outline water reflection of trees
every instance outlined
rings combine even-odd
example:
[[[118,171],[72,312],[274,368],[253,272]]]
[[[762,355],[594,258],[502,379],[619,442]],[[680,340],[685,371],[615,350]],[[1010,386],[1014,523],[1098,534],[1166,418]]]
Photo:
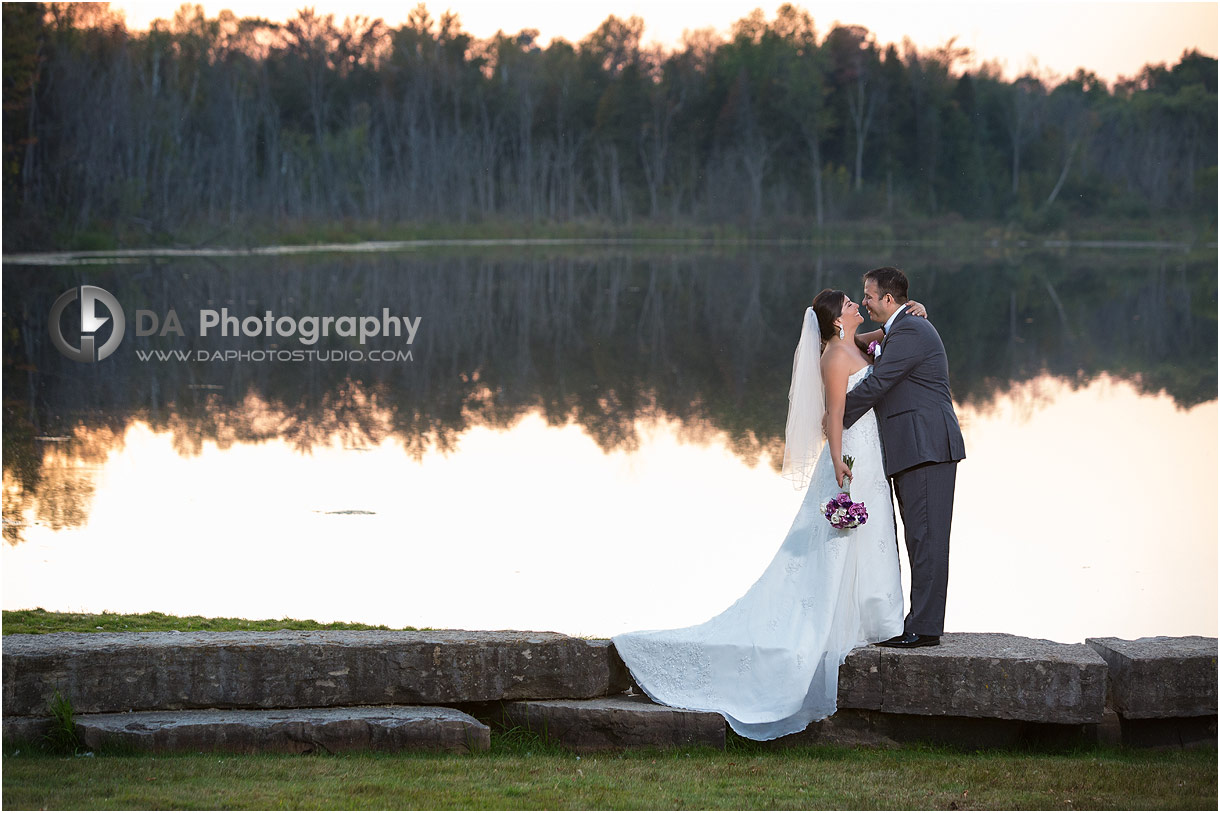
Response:
[[[722,431],[733,451],[750,462],[781,449],[792,354],[804,305],[824,285],[858,292],[860,271],[887,261],[884,257],[810,257],[802,252],[756,249],[731,252],[636,253],[614,249],[567,255],[385,256],[257,261],[151,263],[133,268],[4,269],[4,510],[6,540],[19,541],[22,518],[37,496],[39,519],[60,528],[84,522],[92,485],[69,473],[83,462],[100,463],[134,420],[171,434],[179,454],[197,455],[206,441],[221,446],[281,438],[303,451],[338,438],[346,446],[372,446],[393,438],[416,460],[430,449],[451,450],[462,433],[473,426],[508,427],[527,411],[539,410],[552,425],[579,423],[604,450],[636,448],[636,420],[662,416],[678,419],[691,439]],[[1008,258],[912,257],[906,264],[916,295],[928,304],[948,348],[955,398],[982,409],[1014,385],[1047,372],[1081,386],[1104,372],[1132,381],[1142,392],[1167,391],[1182,408],[1216,398],[1216,282],[1213,258],[1042,254]],[[232,314],[328,315],[390,312],[422,318],[409,363],[197,362],[195,350],[295,348],[296,339],[197,337],[197,311],[227,306]],[[48,341],[47,316],[58,293],[76,284],[97,284],[116,294],[129,317],[128,333],[119,352],[96,365],[61,358]],[[187,337],[136,337],[130,323],[135,309],[180,315]],[[189,362],[139,362],[136,349],[187,350]],[[356,339],[319,340],[316,349],[359,349]],[[402,339],[366,346],[405,349]]]

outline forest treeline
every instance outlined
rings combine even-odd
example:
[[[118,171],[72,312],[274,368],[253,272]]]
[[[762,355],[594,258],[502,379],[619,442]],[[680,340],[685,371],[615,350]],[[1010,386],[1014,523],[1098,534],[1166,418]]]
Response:
[[[920,218],[994,220],[1050,229],[1072,217],[1188,217],[1214,228],[1216,209],[1217,59],[1190,50],[1174,65],[1148,65],[1134,78],[1108,85],[1083,68],[1063,79],[1033,70],[1010,82],[994,64],[977,65],[952,41],[934,49],[879,44],[871,32],[855,25],[819,30],[807,10],[785,3],[769,18],[759,10],[733,24],[729,36],[693,31],[672,51],[642,44],[644,20],[611,16],[577,44],[558,39],[540,48],[534,29],[477,40],[449,12],[436,18],[421,4],[399,28],[364,16],[337,21],[306,8],[284,24],[222,12],[212,19],[190,4],[146,32],[130,32],[104,3],[3,4],[5,249],[61,247],[99,233],[161,243],[204,226],[237,235],[250,226],[353,220],[381,223],[517,223],[722,224],[757,230],[808,231],[850,221],[897,222]]]

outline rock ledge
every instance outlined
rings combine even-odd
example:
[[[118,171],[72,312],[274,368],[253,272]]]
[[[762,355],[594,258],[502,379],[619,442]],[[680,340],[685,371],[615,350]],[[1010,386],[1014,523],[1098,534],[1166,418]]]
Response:
[[[487,750],[490,746],[490,729],[462,711],[439,707],[374,706],[350,708],[320,708],[273,710],[206,710],[154,711],[82,715],[77,718],[77,735],[87,749],[116,744],[152,751],[202,751],[223,750],[247,753],[268,751],[298,753],[417,749],[438,750],[462,753]]]

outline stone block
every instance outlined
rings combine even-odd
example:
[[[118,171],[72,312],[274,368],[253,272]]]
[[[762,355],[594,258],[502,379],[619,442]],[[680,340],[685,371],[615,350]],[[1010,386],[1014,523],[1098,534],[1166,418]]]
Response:
[[[2,734],[6,747],[10,742],[17,741],[33,742],[42,740],[53,728],[54,718],[46,716],[26,716],[4,715],[2,723]]]
[[[892,748],[917,743],[926,743],[967,748],[1048,747],[1076,747],[1092,745],[1097,742],[1097,726],[1092,724],[1056,724],[1007,719],[940,715],[894,714],[871,710],[841,709],[827,719],[812,723],[803,731],[769,741],[768,746],[827,745]]]
[[[1106,664],[1092,649],[1082,644],[1064,644],[997,633],[953,633],[942,636],[940,646],[908,649],[867,646],[852,650],[839,670],[838,709],[870,710],[898,714],[996,718],[1060,725],[1096,724],[1104,709]]]
[[[490,746],[490,729],[465,713],[449,708],[417,706],[371,706],[363,707],[308,708],[275,710],[232,710],[200,709],[94,714],[77,716],[76,732],[83,747],[93,749],[114,745],[153,751],[223,751],[242,752],[334,753],[358,750],[438,750],[462,753],[487,750]]]
[[[880,648],[881,711],[893,714],[937,715],[1007,719],[1058,724],[1095,724],[1101,721],[1105,703],[1106,663],[1093,649],[1083,644],[1066,644],[999,633],[953,633],[942,636],[940,646],[908,649]]]
[[[1102,721],[1097,725],[1097,739],[1099,744],[1112,747],[1122,746],[1122,730],[1120,717],[1108,706],[1103,713]]]
[[[58,633],[3,636],[3,715],[43,716],[57,687],[80,714],[135,710],[205,708],[276,708],[372,705],[448,705],[455,702],[559,698],[589,698],[621,693],[628,687],[624,668],[606,640],[586,640],[551,632],[493,631],[299,631],[235,632]]]
[[[1128,719],[1119,715],[1122,745],[1129,747],[1168,749],[1205,747],[1215,748],[1217,744],[1217,714],[1210,715],[1164,718],[1146,718]]]
[[[840,708],[875,710],[881,709],[883,702],[883,686],[881,678],[881,662],[883,649],[875,646],[858,647],[851,651],[839,669],[837,703]]]
[[[583,752],[630,747],[665,747],[703,745],[724,748],[726,723],[721,714],[679,709],[657,704],[645,696],[620,695],[587,700],[551,700],[506,702],[501,704],[496,723],[506,727],[519,726],[573,750]]]
[[[1180,637],[1157,636],[1128,640],[1117,638],[1089,638],[1085,642],[1104,659],[1109,669],[1109,699],[1111,707],[1126,720],[1217,715],[1217,639],[1196,636]]]

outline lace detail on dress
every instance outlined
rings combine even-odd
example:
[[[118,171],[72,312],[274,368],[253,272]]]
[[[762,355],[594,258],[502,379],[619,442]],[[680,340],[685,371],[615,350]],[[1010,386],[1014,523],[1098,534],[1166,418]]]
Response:
[[[649,695],[654,691],[663,696],[678,692],[707,692],[711,686],[710,662],[701,644],[693,641],[684,643],[641,637],[633,642],[633,651],[637,658],[654,664],[648,683]]]
[[[835,531],[818,510],[820,503],[837,492],[827,443],[817,460],[807,492],[788,533],[772,561],[748,591],[722,613],[700,624],[680,629],[626,632],[611,639],[638,686],[653,700],[670,706],[722,713],[736,732],[754,739],[771,739],[804,729],[809,722],[831,715],[836,709],[838,667],[853,647],[902,633],[903,607],[890,491],[883,470],[879,431],[871,409],[843,434],[843,453],[854,456],[852,498],[868,505],[869,522],[853,531]],[[854,387],[872,371],[869,366],[849,376],[848,387]]]

